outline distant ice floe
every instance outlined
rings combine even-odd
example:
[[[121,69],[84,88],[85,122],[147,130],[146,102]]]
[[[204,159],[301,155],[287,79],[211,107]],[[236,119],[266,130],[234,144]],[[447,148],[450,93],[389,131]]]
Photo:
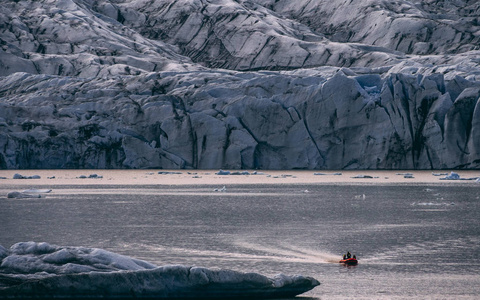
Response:
[[[396,173],[396,175],[399,175],[404,177],[405,178],[411,179],[415,178],[413,174],[411,173]]]
[[[103,177],[103,176],[95,174],[92,174],[88,176],[84,175],[80,175],[80,176],[76,178],[83,179],[90,178],[90,179],[94,178],[92,179],[102,179]]]
[[[372,179],[375,177],[368,175],[357,175],[350,178],[361,179],[363,178],[368,179]]]
[[[163,175],[173,175],[182,174],[182,172],[170,171],[159,171],[158,174]]]
[[[7,194],[7,198],[14,198],[18,199],[29,198],[41,198],[41,195],[39,194],[33,194],[21,192],[16,191],[12,191]]]
[[[282,175],[270,176],[272,175],[267,175],[267,177],[276,178],[297,178],[296,176],[289,174],[280,174]]]
[[[319,176],[328,175],[340,176],[343,174],[341,173],[314,173],[313,175]]]
[[[413,205],[411,206],[452,206],[456,204],[453,202],[448,203],[446,202],[415,202],[411,204]]]
[[[50,189],[28,189],[23,191],[26,193],[49,193],[53,191]]]
[[[147,262],[100,249],[80,247],[61,247],[46,243],[22,242],[14,245],[9,249],[0,246],[0,299],[49,298],[77,298],[100,299],[137,298],[178,299],[184,298],[193,299],[207,298],[212,299],[247,298],[264,299],[296,296],[312,289],[320,284],[316,279],[299,275],[289,276],[282,274],[270,278],[256,273],[244,273],[225,269],[211,270],[206,268],[175,265],[157,266]]]
[[[234,172],[226,170],[220,170],[214,174],[219,175],[225,175],[223,176],[232,175],[266,175],[265,173],[261,172],[253,171],[255,172],[241,171],[234,171]]]
[[[442,180],[474,180],[478,182],[480,178],[480,177],[462,178],[461,177],[458,173],[452,171],[450,174],[442,178],[439,179]]]
[[[19,199],[26,198],[42,198],[42,194],[50,193],[53,190],[49,189],[27,189],[22,192],[16,191],[9,192],[7,195],[7,198],[15,198]]]
[[[432,173],[433,176],[443,176],[448,175],[448,173]]]
[[[13,179],[41,179],[41,176],[38,175],[26,176],[16,173],[13,175]]]

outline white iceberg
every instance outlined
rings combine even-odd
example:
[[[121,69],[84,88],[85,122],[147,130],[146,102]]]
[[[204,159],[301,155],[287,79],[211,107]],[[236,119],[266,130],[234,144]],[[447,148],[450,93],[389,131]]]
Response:
[[[100,249],[79,247],[60,247],[45,243],[26,242],[13,245],[9,250],[0,246],[0,299],[41,298],[94,298],[111,299],[115,298],[198,299],[212,299],[247,298],[265,299],[269,298],[292,297],[312,289],[320,283],[313,278],[299,275],[289,276],[281,274],[271,278],[255,273],[245,273],[229,270],[212,270],[204,268],[173,265],[158,267],[150,263]]]

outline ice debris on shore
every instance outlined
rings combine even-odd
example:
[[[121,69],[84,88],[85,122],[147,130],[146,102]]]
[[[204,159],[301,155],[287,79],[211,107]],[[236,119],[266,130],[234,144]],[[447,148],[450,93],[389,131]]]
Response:
[[[350,178],[359,179],[371,179],[375,177],[368,175],[357,175]]]
[[[159,171],[158,174],[163,175],[177,175],[182,174],[182,172],[170,171]]]
[[[13,175],[13,179],[41,179],[41,176],[38,175],[26,176],[16,173]]]
[[[299,275],[289,276],[281,274],[271,278],[255,273],[244,273],[226,269],[212,270],[206,268],[177,265],[168,265],[159,267],[150,263],[100,249],[80,247],[61,247],[46,243],[22,242],[14,245],[9,249],[0,246],[0,299],[16,299],[37,297],[46,298],[87,298],[91,299],[138,298],[174,299],[185,298],[193,299],[206,298],[212,299],[245,298],[265,299],[269,298],[290,297],[309,291],[320,284],[316,279]]]
[[[256,171],[251,172],[245,171],[232,171],[224,170],[220,169],[219,171],[214,174],[219,175],[224,175],[222,176],[232,175],[266,175],[265,173]]]
[[[312,174],[318,176],[331,175],[336,176],[340,176],[343,174],[339,172],[337,173],[322,173],[319,172]]]
[[[88,179],[86,178],[93,179],[102,179],[103,177],[103,176],[95,174],[91,174],[87,177],[86,175],[81,175],[77,178],[82,179]]]
[[[450,174],[442,178],[439,179],[442,180],[473,180],[478,181],[480,178],[480,177],[463,178],[457,173],[452,171]]]

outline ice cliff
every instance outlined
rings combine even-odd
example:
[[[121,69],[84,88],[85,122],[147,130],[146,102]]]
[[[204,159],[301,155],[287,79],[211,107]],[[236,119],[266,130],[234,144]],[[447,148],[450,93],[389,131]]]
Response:
[[[100,249],[79,247],[61,247],[44,243],[24,242],[15,244],[9,250],[0,246],[0,299],[56,298],[83,299],[153,298],[158,299],[201,299],[250,298],[261,299],[285,297],[291,297],[305,292],[320,284],[317,280],[299,275],[289,276],[281,274],[271,278],[255,273],[244,273],[228,270],[212,270],[204,268],[173,265],[158,267],[142,260],[135,259]]]
[[[0,156],[0,169],[40,168],[139,168],[272,169],[428,169],[480,167],[480,4],[475,1],[330,1],[310,0],[288,1],[258,0],[244,1],[222,0],[203,1],[177,0],[147,1],[44,0],[40,1],[13,1],[0,4]]]

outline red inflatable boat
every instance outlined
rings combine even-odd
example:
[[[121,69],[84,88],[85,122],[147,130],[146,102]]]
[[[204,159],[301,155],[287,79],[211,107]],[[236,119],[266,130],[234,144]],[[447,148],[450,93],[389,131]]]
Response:
[[[346,259],[343,259],[338,262],[341,263],[342,263],[346,265],[356,265],[358,264],[358,260],[355,258],[350,258]]]

